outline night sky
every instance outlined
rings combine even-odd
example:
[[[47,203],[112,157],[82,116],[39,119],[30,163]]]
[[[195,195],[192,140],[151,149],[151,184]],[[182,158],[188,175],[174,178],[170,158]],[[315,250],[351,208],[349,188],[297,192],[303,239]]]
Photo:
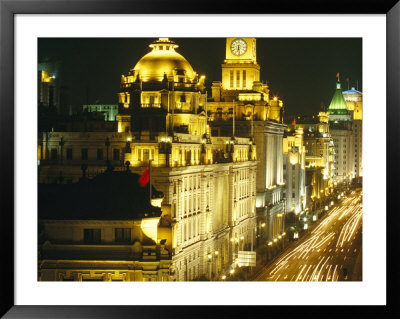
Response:
[[[347,78],[349,78],[349,87],[355,87],[358,79],[358,89],[362,92],[362,38],[257,38],[257,60],[261,67],[261,80],[268,82],[272,96],[277,95],[283,100],[286,114],[295,115],[312,115],[321,110],[321,105],[328,106],[335,90],[336,75],[339,71],[342,88],[346,90],[348,86]],[[121,74],[127,74],[130,68],[133,68],[140,58],[151,50],[148,46],[156,38],[40,38],[38,42],[38,60],[62,61],[57,79],[70,89],[70,101],[76,111],[83,104],[116,104]],[[206,74],[206,85],[209,90],[213,81],[221,81],[221,65],[225,57],[225,38],[172,38],[180,47],[176,50],[185,57],[199,75]]]

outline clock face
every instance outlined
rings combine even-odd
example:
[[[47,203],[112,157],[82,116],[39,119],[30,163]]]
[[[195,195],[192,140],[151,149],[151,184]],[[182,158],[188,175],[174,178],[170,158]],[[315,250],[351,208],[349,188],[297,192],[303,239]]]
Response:
[[[231,44],[231,52],[235,55],[239,56],[243,55],[246,51],[247,50],[247,46],[246,42],[242,39],[235,39]]]

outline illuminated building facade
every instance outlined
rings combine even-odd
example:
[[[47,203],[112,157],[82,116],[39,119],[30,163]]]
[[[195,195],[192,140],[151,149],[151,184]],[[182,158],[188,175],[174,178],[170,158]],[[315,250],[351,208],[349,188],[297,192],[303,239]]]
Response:
[[[343,95],[339,80],[336,84],[336,89],[328,109],[330,129],[334,146],[333,163],[333,178],[336,183],[349,182],[355,177],[354,168],[355,163],[354,156],[354,145],[353,122],[352,112],[348,108]]]
[[[305,155],[306,153],[304,143],[303,128],[299,127],[293,130],[289,127],[285,132],[283,140],[283,179],[285,184],[284,197],[286,201],[285,204],[285,213],[293,212],[297,215],[304,211],[306,207],[306,198],[305,175]]]
[[[358,91],[354,87],[350,89],[352,90],[343,91],[343,96],[346,102],[348,110],[352,112],[353,116],[353,124],[352,128],[353,134],[354,164],[354,178],[363,177],[362,160],[362,118],[363,114],[362,109],[362,92]]]
[[[72,107],[70,104],[70,92],[68,87],[63,85],[60,79],[61,69],[61,63],[58,61],[44,61],[38,64],[38,104],[40,112],[44,109],[48,111],[49,109],[61,115],[70,115],[72,112]]]
[[[59,90],[59,89],[56,83],[57,78],[56,78],[58,71],[58,65],[54,63],[45,62],[43,63],[39,63],[38,68],[38,105],[46,107],[54,107],[59,104],[58,97],[59,92],[55,92]]]
[[[49,154],[39,165],[39,180],[44,183],[57,181],[62,183],[78,181],[83,162],[87,167],[87,176],[91,177],[105,171],[108,160],[116,172],[123,170],[128,161],[131,172],[140,173],[151,160],[151,184],[165,194],[161,207],[163,228],[158,227],[159,240],[166,239],[165,246],[171,254],[171,264],[169,270],[169,280],[191,280],[204,277],[213,280],[235,265],[235,260],[240,250],[251,250],[254,243],[256,220],[256,198],[257,148],[255,142],[246,137],[212,136],[207,121],[204,76],[199,77],[185,58],[176,51],[177,44],[166,38],[161,38],[150,45],[151,50],[126,75],[122,75],[118,98],[119,102],[118,125],[115,132],[45,132],[39,150],[41,154]]]
[[[92,179],[87,179],[84,174],[79,183],[71,184],[39,184],[39,281],[168,281],[170,277],[171,255],[165,245],[167,238],[163,238],[166,232],[162,232],[164,225],[160,204],[164,195],[153,187],[153,200],[150,206],[149,187],[143,188],[138,183],[139,175],[127,171],[115,172],[110,169]]]
[[[321,205],[322,201],[328,197],[331,193],[333,188],[333,174],[334,164],[333,166],[334,147],[330,132],[330,128],[328,120],[328,112],[319,112],[317,116],[313,116],[310,118],[296,119],[295,123],[289,126],[291,130],[295,129],[303,132],[305,151],[305,167],[306,179],[305,183],[306,187],[306,206],[315,209]]]
[[[257,62],[256,51],[256,38],[226,38],[226,57],[222,66],[222,82],[212,82],[212,95],[207,104],[207,116],[213,133],[217,135],[251,137],[257,146],[257,202],[258,228],[260,232],[266,230],[265,239],[274,239],[284,231],[283,170],[283,135],[285,127],[283,123],[283,102],[277,97],[270,98],[270,90],[267,84],[260,81],[260,66]],[[263,229],[261,225],[267,225]]]

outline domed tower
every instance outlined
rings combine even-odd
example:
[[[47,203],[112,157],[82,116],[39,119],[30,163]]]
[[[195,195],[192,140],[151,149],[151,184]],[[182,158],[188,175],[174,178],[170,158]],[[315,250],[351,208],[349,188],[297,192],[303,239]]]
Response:
[[[339,121],[343,122],[344,121],[349,121],[351,120],[351,116],[344,98],[342,93],[341,84],[338,79],[338,81],[336,84],[336,89],[333,96],[330,104],[328,110],[329,117],[329,121],[337,123]]]
[[[204,76],[199,77],[187,60],[175,50],[179,47],[174,41],[164,38],[160,38],[149,45],[152,50],[140,59],[127,75],[122,75],[119,95],[119,113],[118,117],[119,123],[118,128],[119,132],[130,131],[135,135],[139,135],[144,131],[154,134],[161,132],[177,132],[193,134],[199,134],[205,130],[205,123],[202,128],[195,124],[196,120],[190,119],[189,113],[199,115],[204,108],[205,98]]]

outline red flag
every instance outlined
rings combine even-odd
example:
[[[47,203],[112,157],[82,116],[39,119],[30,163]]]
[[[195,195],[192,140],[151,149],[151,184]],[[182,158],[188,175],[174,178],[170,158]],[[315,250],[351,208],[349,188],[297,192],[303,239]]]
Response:
[[[150,175],[149,169],[149,165],[147,165],[147,166],[142,173],[138,180],[139,184],[143,187],[146,186],[149,181]]]
[[[336,75],[337,78],[339,78],[339,71]]]
[[[292,125],[295,125],[296,123],[296,119],[294,118],[292,122]]]
[[[348,78],[346,78],[346,80],[348,83],[350,79]]]

